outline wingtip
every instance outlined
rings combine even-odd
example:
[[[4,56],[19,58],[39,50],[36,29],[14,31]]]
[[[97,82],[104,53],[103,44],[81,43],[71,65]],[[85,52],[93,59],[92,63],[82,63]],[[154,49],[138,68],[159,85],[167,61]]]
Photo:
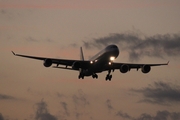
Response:
[[[12,55],[17,55],[12,51],[10,51],[14,54]]]
[[[167,64],[168,65],[170,61],[168,61]]]

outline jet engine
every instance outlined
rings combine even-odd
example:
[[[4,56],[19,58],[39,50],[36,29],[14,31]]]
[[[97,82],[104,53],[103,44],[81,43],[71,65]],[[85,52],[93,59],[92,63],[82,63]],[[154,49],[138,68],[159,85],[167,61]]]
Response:
[[[149,65],[144,65],[141,69],[141,70],[143,73],[147,73],[150,72],[151,68]]]
[[[52,64],[52,60],[50,59],[45,59],[44,62],[44,66],[46,67],[50,67]]]
[[[123,73],[125,73],[129,71],[129,66],[125,64],[123,64],[120,68],[120,72]]]
[[[73,69],[77,69],[81,68],[81,63],[77,61],[73,63],[72,67]]]

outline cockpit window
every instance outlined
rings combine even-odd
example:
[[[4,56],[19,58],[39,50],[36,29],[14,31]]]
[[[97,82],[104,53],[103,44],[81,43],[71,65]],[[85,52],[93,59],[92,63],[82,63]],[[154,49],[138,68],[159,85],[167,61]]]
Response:
[[[109,46],[105,48],[107,49],[117,49],[117,46],[115,45],[109,45]]]
[[[116,48],[118,47],[114,45],[112,45],[108,47],[112,48]]]

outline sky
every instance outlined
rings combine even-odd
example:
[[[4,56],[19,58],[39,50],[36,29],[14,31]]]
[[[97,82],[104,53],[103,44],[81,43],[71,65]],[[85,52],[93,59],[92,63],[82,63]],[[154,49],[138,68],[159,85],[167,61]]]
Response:
[[[63,0],[40,0],[36,1],[24,0],[0,0],[0,91],[0,120],[91,120],[108,120],[112,119],[117,120],[180,120],[180,76],[179,72],[180,68],[180,1],[178,0],[90,0],[75,0],[71,1]],[[153,67],[149,74],[144,74],[140,71],[132,70],[125,74],[121,73],[117,70],[111,74],[113,75],[112,81],[105,81],[106,72],[99,74],[99,78],[95,80],[91,77],[87,77],[83,80],[78,80],[78,72],[44,67],[43,62],[24,58],[16,57],[11,53],[12,50],[17,53],[38,56],[69,59],[79,59],[80,54],[78,49],[82,46],[84,51],[85,59],[88,59],[105,47],[111,44],[116,44],[120,50],[120,55],[114,62],[143,63],[165,63],[170,61],[169,66]]]

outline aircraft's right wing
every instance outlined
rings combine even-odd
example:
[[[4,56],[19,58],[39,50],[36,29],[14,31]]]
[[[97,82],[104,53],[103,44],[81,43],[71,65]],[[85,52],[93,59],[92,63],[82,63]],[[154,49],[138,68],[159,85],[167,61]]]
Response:
[[[157,64],[140,64],[126,63],[111,63],[113,64],[108,66],[110,67],[106,67],[106,70],[111,69],[113,70],[118,69],[123,73],[127,73],[126,72],[131,70],[132,69],[137,69],[137,70],[141,68],[143,73],[148,73],[151,69],[151,67],[156,66],[168,65],[169,64],[169,60],[167,63]]]
[[[27,55],[17,54],[12,51],[12,53],[16,56],[28,58],[33,59],[40,60],[44,61],[44,65],[45,67],[49,67],[53,64],[57,64],[55,65],[59,68],[62,68],[57,66],[59,65],[63,65],[67,66],[63,68],[65,69],[67,69],[65,68],[70,69],[66,67],[69,66],[77,68],[81,68],[85,69],[89,67],[90,65],[90,61],[74,60],[63,59],[49,58],[43,57],[31,56]]]

